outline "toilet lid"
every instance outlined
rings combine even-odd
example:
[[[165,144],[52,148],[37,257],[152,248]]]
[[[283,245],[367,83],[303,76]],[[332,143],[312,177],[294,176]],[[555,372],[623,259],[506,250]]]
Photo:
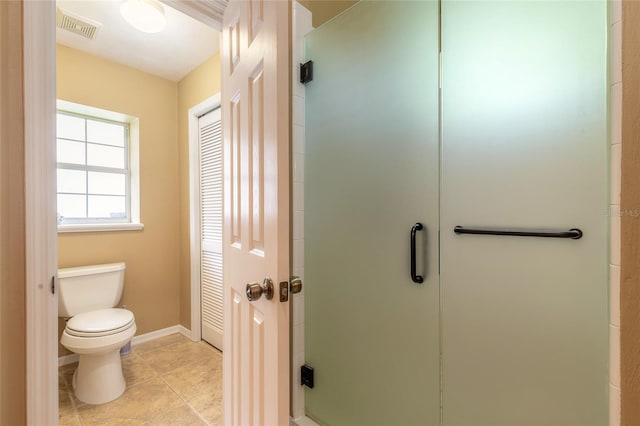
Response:
[[[130,327],[134,322],[134,316],[132,312],[126,309],[114,308],[104,309],[79,314],[73,317],[67,322],[66,331],[71,335],[87,337],[97,337],[117,333]]]

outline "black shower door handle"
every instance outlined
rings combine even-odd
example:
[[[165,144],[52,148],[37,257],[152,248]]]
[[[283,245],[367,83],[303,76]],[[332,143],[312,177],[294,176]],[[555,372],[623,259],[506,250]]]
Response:
[[[416,270],[416,232],[424,229],[423,225],[418,222],[413,225],[411,229],[410,245],[411,257],[411,263],[410,270],[412,281],[416,283],[423,283],[424,279],[422,275],[417,275]]]

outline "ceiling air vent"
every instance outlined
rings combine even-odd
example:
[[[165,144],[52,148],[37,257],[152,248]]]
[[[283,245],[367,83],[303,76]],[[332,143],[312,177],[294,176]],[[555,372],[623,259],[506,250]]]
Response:
[[[87,18],[75,14],[57,7],[56,23],[57,27],[66,30],[84,37],[93,41],[102,24]]]

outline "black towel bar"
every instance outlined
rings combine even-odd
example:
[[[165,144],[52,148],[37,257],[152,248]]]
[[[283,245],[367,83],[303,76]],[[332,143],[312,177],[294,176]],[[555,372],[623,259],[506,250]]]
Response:
[[[453,231],[457,234],[495,235],[502,236],[512,236],[535,237],[556,238],[579,239],[583,236],[583,232],[577,228],[573,228],[566,231],[536,230],[514,229],[501,229],[497,228],[493,229],[487,228],[468,228],[460,226],[455,226]]]

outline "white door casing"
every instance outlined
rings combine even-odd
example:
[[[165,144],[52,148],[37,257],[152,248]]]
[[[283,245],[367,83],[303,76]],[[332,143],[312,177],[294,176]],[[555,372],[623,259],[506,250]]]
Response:
[[[56,276],[57,272],[56,191],[55,111],[55,1],[23,1],[24,100],[25,158],[25,197],[26,287],[26,408],[28,425],[58,424],[58,403],[57,356],[58,344],[57,323],[58,309]]]
[[[222,104],[224,176],[223,266],[224,270],[224,424],[287,425],[289,420],[289,303],[278,301],[278,282],[287,282],[289,277],[290,178],[289,135],[290,87],[289,73],[290,5],[288,1],[254,1],[231,1],[224,14],[222,40]],[[245,285],[251,282],[261,283],[267,277],[272,279],[277,291],[272,300],[263,297],[251,303],[247,300]]]

